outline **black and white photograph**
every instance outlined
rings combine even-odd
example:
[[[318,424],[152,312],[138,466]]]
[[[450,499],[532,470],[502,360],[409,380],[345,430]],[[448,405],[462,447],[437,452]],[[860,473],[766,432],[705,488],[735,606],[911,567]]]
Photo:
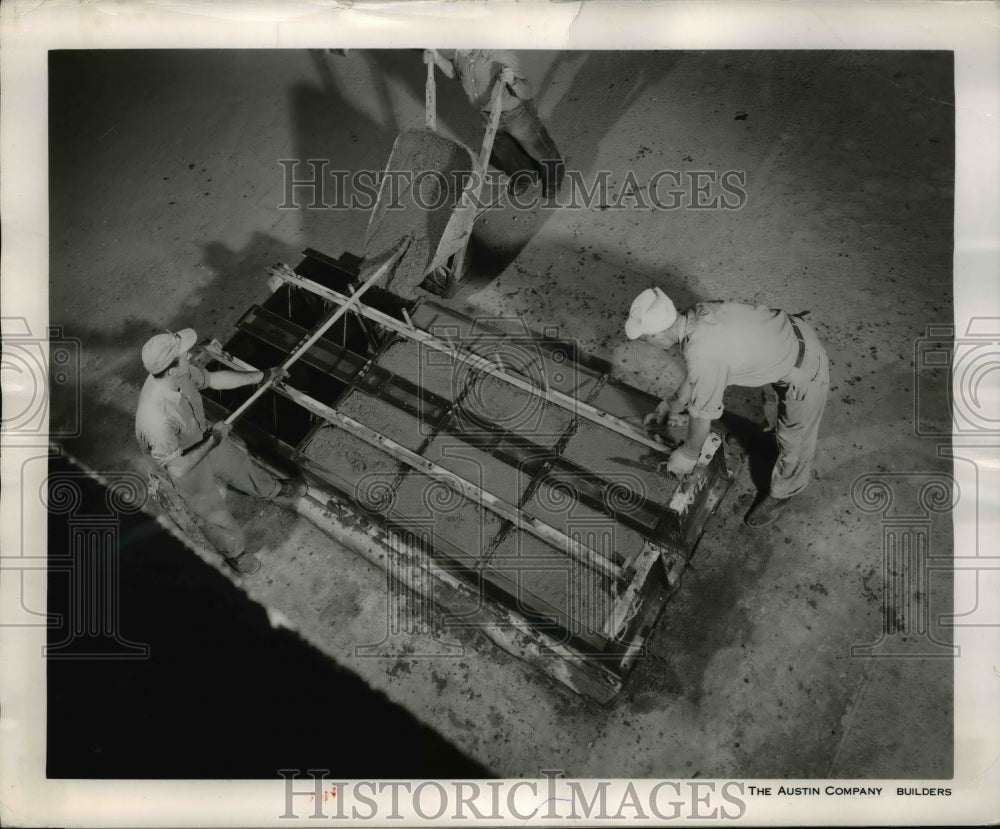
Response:
[[[995,150],[965,136],[996,135],[996,78],[981,95],[962,55],[982,58],[995,6],[970,2],[929,35],[925,17],[842,41],[787,13],[803,39],[759,33],[782,20],[744,11],[744,38],[708,32],[716,11],[594,3],[473,14],[387,12],[382,35],[361,6],[338,36],[337,10],[267,44],[253,15],[169,17],[168,36],[128,36],[145,15],[123,3],[123,18],[46,41],[17,2],[5,18],[3,304],[5,605],[0,634],[31,639],[4,655],[5,677],[23,659],[38,684],[4,715],[31,749],[2,760],[8,776],[40,775],[7,809],[12,825],[82,825],[124,813],[134,825],[182,820],[151,808],[134,784],[152,780],[151,799],[225,780],[257,793],[232,808],[206,804],[203,825],[280,825],[294,819],[490,824],[691,820],[960,823],[997,816],[982,787],[995,778],[996,568],[989,541],[995,527],[998,304]],[[40,91],[39,112],[12,130],[11,87]],[[556,32],[574,7],[576,40],[517,28],[537,10]],[[24,83],[9,45],[31,51],[32,83]],[[13,170],[26,157],[41,165],[37,179]],[[615,17],[633,39],[612,40]],[[703,27],[683,36],[687,12]]]

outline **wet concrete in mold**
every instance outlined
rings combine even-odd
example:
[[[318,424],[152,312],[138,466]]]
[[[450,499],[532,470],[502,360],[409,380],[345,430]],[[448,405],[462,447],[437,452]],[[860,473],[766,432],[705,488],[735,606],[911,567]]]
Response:
[[[469,375],[469,370],[462,364],[447,354],[413,341],[402,341],[389,346],[376,362],[382,368],[398,376],[405,378],[419,386],[422,390],[448,401],[455,401]]]
[[[645,447],[615,432],[588,422],[580,422],[576,432],[569,440],[563,452],[563,456],[613,483],[619,483],[647,499],[660,504],[668,505],[677,487],[677,481],[672,476],[654,471],[646,467],[666,459],[667,455]]]
[[[356,391],[337,407],[338,411],[412,451],[416,451],[423,441],[425,436],[418,420],[413,416],[389,403]]]
[[[438,435],[429,444],[423,454],[426,459],[453,472],[512,505],[519,505],[532,479],[523,469],[510,464],[451,435]]]
[[[641,533],[622,524],[606,512],[600,512],[583,503],[571,493],[565,485],[541,483],[524,506],[525,512],[613,560],[624,561],[634,556],[641,550],[645,540]]]
[[[476,378],[473,386],[463,403],[463,408],[473,416],[499,426],[541,446],[554,446],[572,423],[573,416],[567,410],[546,402],[541,398],[527,393],[504,380],[482,373]]]
[[[521,321],[502,318],[485,318],[481,320],[472,320],[438,304],[425,304],[413,313],[413,320],[416,325],[440,337],[457,343],[472,353],[487,359],[494,359],[497,352],[506,356],[514,369],[550,388],[580,400],[587,400],[593,395],[605,372],[602,368],[579,365],[581,353],[576,342],[551,342],[545,329],[541,332],[529,330]]]
[[[448,485],[420,473],[410,472],[399,485],[392,502],[390,517],[431,535],[434,547],[450,556],[468,560],[470,566],[474,565],[487,550],[501,526],[501,520],[493,513],[456,492]]]
[[[525,531],[509,534],[497,547],[483,576],[489,580],[501,585],[527,609],[533,612],[552,616],[564,631],[598,643],[598,639],[591,635],[599,633],[616,594],[613,583],[558,549]],[[558,639],[564,633],[548,631]]]
[[[378,492],[395,479],[400,468],[399,462],[390,455],[355,436],[335,427],[323,427],[314,434],[302,449],[302,455],[318,464],[339,484],[339,488],[348,495],[358,495],[364,502],[371,497],[363,495],[374,487]]]

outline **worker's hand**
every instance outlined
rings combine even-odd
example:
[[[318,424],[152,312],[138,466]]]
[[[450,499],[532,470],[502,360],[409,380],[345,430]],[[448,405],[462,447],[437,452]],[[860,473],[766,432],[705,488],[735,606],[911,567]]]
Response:
[[[500,80],[505,84],[512,87],[516,80],[514,69],[508,66],[504,66],[500,74]]]
[[[688,415],[680,411],[676,412],[671,410],[670,402],[666,401],[662,401],[653,412],[645,416],[643,420],[644,428],[651,429],[657,426],[661,426],[665,423],[672,428],[680,428],[686,426],[688,422]]]
[[[232,424],[224,422],[216,422],[211,428],[210,433],[217,446],[222,443],[232,430]]]
[[[666,420],[670,413],[670,409],[667,401],[661,401],[653,412],[646,415],[643,420],[643,425],[647,428],[652,428],[663,424]]]
[[[430,49],[425,49],[423,52],[423,62],[428,65],[435,63],[435,54],[434,50]]]
[[[659,430],[662,424],[658,419],[656,411],[646,415],[643,419],[642,423],[648,434],[653,440],[662,445],[667,444]]]
[[[694,469],[698,460],[698,456],[691,457],[684,444],[671,453],[666,465],[667,470],[680,478],[691,473]]]
[[[261,384],[266,382],[275,383],[287,378],[289,374],[287,370],[281,366],[277,366],[263,370]]]

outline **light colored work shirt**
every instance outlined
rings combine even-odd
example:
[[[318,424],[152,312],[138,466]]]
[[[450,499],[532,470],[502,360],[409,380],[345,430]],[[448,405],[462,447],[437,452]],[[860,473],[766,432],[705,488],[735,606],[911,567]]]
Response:
[[[453,62],[464,90],[470,102],[483,111],[489,111],[491,94],[495,83],[504,67],[510,67],[514,72],[515,78],[524,79],[518,60],[513,52],[502,50],[457,50]],[[510,90],[505,84],[501,99],[501,110],[506,111],[519,106],[521,102]]]
[[[687,366],[686,388],[689,415],[706,419],[717,419],[723,413],[723,394],[728,385],[759,387],[786,379],[795,366],[799,351],[799,343],[787,314],[780,310],[732,302],[707,302],[697,304],[687,313],[687,329],[681,346]]]
[[[171,390],[166,384],[149,375],[140,393],[135,422],[136,436],[142,449],[161,465],[181,455],[186,450],[203,439],[207,427],[201,395],[198,390],[208,385],[208,373],[192,365],[188,374],[179,380],[179,391]]]

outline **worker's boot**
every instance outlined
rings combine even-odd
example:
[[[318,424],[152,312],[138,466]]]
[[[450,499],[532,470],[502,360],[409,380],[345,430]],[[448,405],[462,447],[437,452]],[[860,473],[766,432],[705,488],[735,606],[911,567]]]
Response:
[[[252,553],[245,551],[237,556],[225,558],[226,564],[238,574],[242,576],[248,576],[257,572],[262,566],[260,560]]]
[[[769,494],[766,494],[756,502],[745,517],[745,523],[754,528],[764,527],[774,522],[788,504],[789,498],[776,498]]]

